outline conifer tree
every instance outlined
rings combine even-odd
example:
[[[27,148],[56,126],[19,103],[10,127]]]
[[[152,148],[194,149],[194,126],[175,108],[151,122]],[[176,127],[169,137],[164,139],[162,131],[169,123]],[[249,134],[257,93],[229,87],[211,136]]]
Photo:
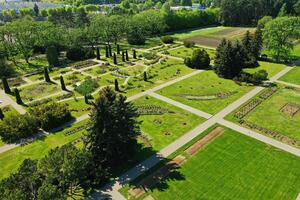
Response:
[[[122,51],[122,62],[125,62],[125,53],[126,52]]]
[[[147,81],[148,80],[147,73],[145,70],[143,74],[144,81]]]
[[[125,53],[126,57],[126,61],[129,61],[128,50],[126,50]]]
[[[120,47],[118,43],[117,46],[117,54],[120,54]]]
[[[136,59],[136,51],[137,50],[133,49],[133,58]]]
[[[84,97],[85,103],[88,104],[89,104],[89,102],[87,94],[85,94]]]
[[[96,49],[96,56],[97,60],[100,60],[100,50],[98,46]]]
[[[116,78],[114,82],[115,87],[115,91],[119,91],[119,87],[118,80]]]
[[[62,74],[60,77],[61,89],[63,90],[67,90],[65,84]]]
[[[51,80],[48,72],[48,68],[46,67],[44,67],[44,77],[46,82],[51,82]]]
[[[109,56],[112,57],[112,50],[111,45],[108,45],[109,51]]]
[[[109,49],[108,51],[108,46],[105,46],[105,55],[107,59],[109,56],[109,51],[108,53]]]
[[[8,82],[6,78],[3,78],[2,81],[4,90],[6,94],[10,94],[11,92],[11,90],[9,86]]]
[[[113,61],[116,66],[117,63],[117,58],[115,52],[113,55]]]
[[[0,109],[0,120],[3,120],[4,118],[4,114],[1,108]]]
[[[22,105],[23,103],[23,102],[19,93],[19,91],[16,87],[15,90],[14,90],[17,104],[18,104]]]

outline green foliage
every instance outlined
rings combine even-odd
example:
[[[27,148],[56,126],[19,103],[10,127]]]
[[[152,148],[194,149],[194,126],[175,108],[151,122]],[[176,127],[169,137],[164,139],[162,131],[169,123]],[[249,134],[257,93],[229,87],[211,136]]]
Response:
[[[273,19],[272,16],[265,16],[263,17],[258,21],[257,26],[258,28],[263,29],[267,23]]]
[[[21,105],[23,104],[23,102],[20,95],[19,91],[16,87],[14,90],[14,91],[16,99],[16,102]]]
[[[0,56],[0,78],[6,78],[12,75],[13,73],[14,75],[14,71],[12,67],[11,66],[10,64],[9,66],[5,58]]]
[[[251,83],[255,85],[259,85],[260,84],[264,81],[268,79],[268,72],[267,74],[266,70],[260,70],[252,74],[244,72],[243,72],[235,78],[236,81],[247,82],[247,83]]]
[[[175,39],[171,36],[163,36],[162,38],[161,36],[161,41],[166,44],[172,44],[174,40]]]
[[[38,124],[36,118],[28,114],[21,115],[13,113],[11,113],[4,118],[3,121],[0,121],[0,135],[3,141],[11,143],[11,142],[15,142],[21,139],[26,138],[30,136],[32,136],[38,133]]]
[[[136,119],[138,116],[136,109],[132,103],[126,101],[126,97],[115,93],[110,87],[105,87],[100,91],[100,95],[96,100],[92,109],[91,114],[90,130],[87,135],[87,147],[91,153],[93,160],[99,168],[110,169],[123,164],[126,160],[130,159],[135,152],[137,143],[136,138],[139,133],[138,123]]]
[[[185,39],[183,43],[185,47],[190,48],[194,46],[195,44],[195,42],[186,40]]]
[[[8,82],[6,78],[2,78],[2,82],[4,90],[6,94],[10,94],[11,93],[11,89],[10,88]]]
[[[157,55],[153,52],[145,52],[144,54],[143,52],[143,57],[148,60],[152,60],[157,58]]]
[[[56,47],[54,46],[50,46],[46,48],[46,54],[47,60],[49,64],[49,66],[53,66],[55,67],[59,66],[59,54]]]
[[[299,38],[300,34],[300,17],[279,17],[275,19],[274,19],[266,24],[264,29],[263,32],[263,37],[264,45],[271,53],[275,58],[277,61],[282,60],[289,60],[294,44],[292,40],[294,38]]]
[[[96,90],[99,86],[97,81],[93,79],[88,79],[86,80],[79,85],[79,86],[75,88],[76,91],[83,95],[87,95],[90,94]]]
[[[71,120],[72,118],[71,113],[69,110],[67,105],[62,103],[51,102],[49,103],[38,106],[31,110],[30,109],[30,114],[36,118],[37,119],[40,126],[42,128],[45,130],[50,130],[59,126]]]
[[[74,47],[70,47],[67,51],[66,56],[69,60],[78,61],[91,58],[95,57],[95,56],[94,52],[90,49],[88,48],[78,47],[72,46]]]
[[[49,75],[48,68],[46,67],[44,67],[44,78],[46,82],[51,82],[50,76]]]
[[[205,69],[209,67],[210,63],[210,58],[207,52],[203,49],[195,49],[192,54],[192,57],[189,57],[185,58],[184,62],[188,67],[198,69]]]
[[[180,4],[182,5],[180,6],[192,6],[192,0],[181,0]]]

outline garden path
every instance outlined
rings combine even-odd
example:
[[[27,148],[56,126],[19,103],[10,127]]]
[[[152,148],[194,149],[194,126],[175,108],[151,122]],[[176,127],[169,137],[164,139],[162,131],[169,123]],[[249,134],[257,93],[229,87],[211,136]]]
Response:
[[[21,114],[25,114],[26,112],[26,111],[22,106],[18,104],[12,99],[1,89],[0,90],[0,100],[3,101],[4,106],[5,105],[9,105],[13,106],[15,110]]]

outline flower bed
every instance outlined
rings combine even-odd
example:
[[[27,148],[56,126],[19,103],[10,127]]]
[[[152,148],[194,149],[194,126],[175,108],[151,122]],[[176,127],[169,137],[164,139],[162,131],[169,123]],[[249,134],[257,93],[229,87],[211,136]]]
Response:
[[[275,93],[277,90],[278,92],[278,88],[276,87],[272,87],[270,88],[265,91],[261,93],[259,97],[264,100],[265,100]]]
[[[68,136],[80,131],[84,130],[88,128],[88,125],[83,125],[79,126],[73,129],[69,130],[65,132],[64,133],[65,136]]]
[[[72,65],[73,68],[78,69],[89,67],[94,65],[97,64],[97,63],[91,60],[86,60],[88,61],[84,61],[78,62]]]
[[[167,113],[174,113],[168,109],[164,108],[160,106],[148,104],[145,105],[141,105],[137,106],[137,112],[141,115],[161,115]]]
[[[253,99],[244,106],[237,112],[236,112],[234,116],[239,119],[241,119],[247,115],[249,113],[256,107],[263,102],[261,101],[263,100],[257,99]]]

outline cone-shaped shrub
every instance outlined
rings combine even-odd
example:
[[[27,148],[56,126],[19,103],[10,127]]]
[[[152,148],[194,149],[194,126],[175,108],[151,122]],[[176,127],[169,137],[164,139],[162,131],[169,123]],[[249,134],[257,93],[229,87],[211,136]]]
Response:
[[[46,82],[51,82],[50,77],[48,72],[48,68],[46,66],[44,69],[44,77]]]
[[[8,93],[12,93],[11,92],[8,82],[6,78],[3,78],[2,81],[5,93],[10,94]]]
[[[14,91],[15,92],[16,102],[21,105],[22,103],[23,105],[23,102],[20,95],[19,91],[16,87]]]
[[[119,91],[119,87],[118,80],[116,78],[114,83],[115,85],[115,91]]]
[[[60,76],[61,89],[64,90],[66,90],[65,82],[64,81],[63,76]]]

